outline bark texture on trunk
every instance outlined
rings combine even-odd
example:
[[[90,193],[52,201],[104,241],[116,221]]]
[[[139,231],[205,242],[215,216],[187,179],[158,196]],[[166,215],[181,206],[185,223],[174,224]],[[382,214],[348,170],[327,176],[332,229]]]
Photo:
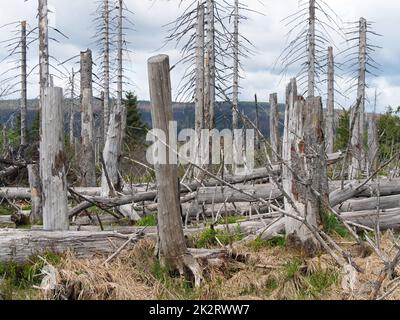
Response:
[[[80,167],[80,187],[96,187],[96,175],[94,145],[95,147],[94,128],[93,101],[92,76],[92,52],[88,50],[85,52],[81,52],[81,98],[81,152],[80,156],[82,161]]]
[[[21,24],[21,111],[20,109],[21,115],[21,134],[20,132],[21,138],[21,146],[27,145],[27,53],[26,30],[26,21],[22,21]]]
[[[270,122],[270,132],[271,154],[271,159],[273,163],[277,163],[280,161],[282,153],[281,152],[282,147],[281,146],[281,140],[279,128],[279,123],[280,119],[279,114],[277,93],[270,94],[270,112],[269,116]]]
[[[43,219],[44,229],[49,231],[60,230],[68,230],[69,224],[67,201],[67,182],[65,170],[65,166],[66,156],[64,150],[63,109],[63,93],[61,88],[46,88],[44,91],[45,96],[43,101],[41,126],[42,130],[42,136],[40,150],[43,197]]]
[[[178,172],[176,162],[169,151],[169,158],[166,164],[156,164],[155,168],[158,191],[158,220],[159,252],[163,263],[170,268],[177,270],[182,274],[185,274],[185,268],[189,268],[195,277],[196,285],[199,285],[202,278],[201,271],[197,263],[194,259],[188,252],[184,236],[182,222],[180,205]],[[171,90],[169,56],[164,55],[159,55],[149,59],[148,66],[149,83],[152,115],[153,128],[161,130],[166,134],[166,145],[172,144],[169,133],[169,122],[173,120]]]
[[[366,90],[366,75],[367,53],[367,21],[363,18],[361,18],[359,24],[359,69],[357,93],[357,98],[358,102],[352,110],[351,114],[350,123],[355,123],[351,135],[351,149],[352,157],[349,169],[349,179],[354,179],[359,178],[363,170],[365,161],[363,144],[364,134],[364,125]]]
[[[326,130],[326,137],[327,153],[333,153],[334,151],[334,93],[334,66],[333,47],[329,47],[328,50],[328,92],[327,107]]]

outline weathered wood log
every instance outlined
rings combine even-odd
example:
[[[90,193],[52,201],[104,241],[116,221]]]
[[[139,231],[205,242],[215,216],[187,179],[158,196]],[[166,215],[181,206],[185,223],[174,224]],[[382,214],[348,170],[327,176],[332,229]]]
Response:
[[[364,198],[354,199],[349,200],[341,204],[337,209],[341,212],[353,212],[369,210],[375,210],[378,208],[383,209],[400,208],[400,195],[395,195],[393,196],[384,196],[379,198],[377,197]]]
[[[50,251],[59,254],[65,253],[70,250],[80,258],[90,258],[98,254],[112,254],[115,250],[115,246],[121,245],[129,238],[125,235],[123,235],[113,232],[86,232],[82,231],[76,232],[71,231],[63,232],[56,231],[52,232],[44,231],[22,231],[16,230],[4,231],[0,230],[0,262],[8,262],[12,261],[18,263],[26,263],[32,256],[45,253]],[[139,236],[133,239],[133,241],[139,239]]]
[[[21,56],[21,66],[20,64],[21,72],[21,101],[20,120],[21,124],[20,127],[20,135],[21,139],[20,142],[21,146],[27,145],[27,42],[26,21],[21,21],[21,38],[20,42]]]
[[[379,218],[379,226],[381,230],[385,230],[390,229],[396,230],[400,228],[400,208],[393,208],[395,209],[380,210],[378,215],[378,210],[370,210],[354,212],[344,212],[340,214],[345,220],[356,223],[360,225],[375,229]]]
[[[63,92],[61,88],[45,88],[42,109],[42,114],[41,123],[42,133],[40,146],[41,170],[42,179],[43,221],[45,230],[68,230],[69,223],[67,203],[68,199],[67,194],[67,184],[65,168],[66,155],[64,151],[63,108]]]
[[[282,195],[281,191],[277,187],[272,184],[264,184],[260,185],[256,185],[252,186],[248,185],[240,185],[236,187],[242,190],[253,195],[253,197],[244,194],[232,189],[228,187],[207,187],[199,189],[197,199],[200,204],[224,203],[225,202],[257,202],[256,199],[261,198],[265,200],[274,199],[281,197]]]

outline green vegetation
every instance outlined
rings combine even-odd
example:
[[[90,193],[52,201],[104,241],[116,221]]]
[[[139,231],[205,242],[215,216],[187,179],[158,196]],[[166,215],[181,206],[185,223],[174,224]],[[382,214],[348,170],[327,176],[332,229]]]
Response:
[[[13,300],[17,300],[34,299],[37,292],[32,286],[39,286],[42,280],[41,271],[45,264],[44,260],[54,266],[58,266],[62,258],[52,253],[47,253],[43,255],[42,254],[43,260],[37,257],[31,259],[29,263],[21,265],[12,262],[6,263],[0,263],[0,279],[3,279],[0,283],[0,299]]]
[[[238,224],[233,232],[231,232],[225,229],[223,230],[215,230],[214,228],[210,228],[206,229],[200,234],[198,238],[195,242],[195,248],[210,248],[216,246],[218,246],[219,242],[224,245],[229,245],[235,242],[242,240],[243,236],[241,232],[240,225]]]
[[[158,222],[157,221],[157,216],[154,214],[150,214],[152,215],[147,215],[142,218],[142,219],[137,222],[137,226],[146,227],[157,226]]]
[[[248,247],[257,252],[258,251],[262,250],[264,248],[269,248],[278,247],[282,248],[286,246],[286,238],[283,236],[278,236],[268,240],[264,240],[259,237],[258,237],[254,240],[248,243]]]
[[[321,215],[322,221],[325,231],[329,234],[334,234],[339,236],[343,238],[345,238],[349,237],[349,233],[345,226],[332,214],[327,212],[323,212]]]
[[[142,121],[142,117],[140,111],[138,107],[138,102],[137,97],[131,92],[127,92],[126,97],[125,103],[127,110],[126,138],[127,142],[137,144],[141,144],[144,142],[147,132],[147,128],[146,124]]]
[[[382,159],[387,159],[391,157],[395,152],[399,150],[400,146],[400,107],[396,110],[394,110],[389,106],[385,114],[379,117],[378,124],[378,130],[380,149],[380,155]]]

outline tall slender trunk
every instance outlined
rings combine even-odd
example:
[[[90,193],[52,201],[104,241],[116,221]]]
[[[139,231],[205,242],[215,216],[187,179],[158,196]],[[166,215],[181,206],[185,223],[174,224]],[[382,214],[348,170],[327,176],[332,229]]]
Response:
[[[115,104],[114,104],[110,119],[106,142],[103,153],[106,169],[111,183],[114,190],[110,190],[104,170],[102,176],[102,191],[103,195],[109,195],[109,194],[122,189],[122,181],[120,175],[120,165],[122,148],[123,132],[124,124],[123,126],[124,112],[122,102],[123,78],[123,63],[122,59],[123,55],[123,1],[119,0],[117,35],[117,95]]]
[[[81,146],[81,159],[80,174],[81,172],[80,183],[81,187],[96,187],[95,160],[94,148],[95,142],[93,110],[93,103],[92,74],[92,53],[90,49],[85,52],[81,52],[81,86],[80,84],[81,92],[81,137],[82,141]]]
[[[205,77],[206,81],[205,86],[205,99],[206,119],[205,119],[207,128],[212,129],[214,128],[215,116],[215,102],[216,96],[215,91],[215,79],[216,75],[215,64],[215,13],[214,0],[207,0],[207,39],[205,63],[206,68]]]
[[[273,163],[278,163],[280,160],[282,155],[281,152],[281,141],[279,129],[279,120],[278,100],[277,93],[270,94],[270,112],[269,116],[270,122],[270,132],[271,154],[272,154],[271,158]]]
[[[315,33],[315,27],[316,17],[315,13],[316,11],[316,7],[315,0],[309,0],[309,20],[308,43],[308,96],[312,98],[315,94],[315,75],[316,71],[315,60],[316,56],[315,55],[316,48],[315,41],[316,34]]]
[[[21,111],[21,128],[20,126],[21,134],[20,132],[21,139],[20,144],[23,146],[27,145],[27,53],[26,30],[26,21],[22,21],[21,24]]]
[[[333,48],[329,46],[328,51],[328,91],[327,108],[326,131],[326,135],[327,153],[334,153],[334,65]]]
[[[48,9],[47,0],[38,0],[39,7],[38,12],[39,10],[39,65],[40,87],[40,96],[39,109],[41,109],[41,104],[43,103],[44,91],[47,86],[48,88],[50,84],[49,69],[49,61],[48,38]]]
[[[104,43],[103,44],[103,73],[104,71],[103,77],[104,103],[103,114],[104,118],[103,122],[104,140],[105,141],[107,137],[110,115],[110,23],[109,0],[104,0],[103,9],[104,10],[103,15],[103,21],[104,25],[103,26],[104,30],[103,39]]]
[[[201,133],[204,128],[204,70],[204,46],[205,42],[204,35],[204,18],[205,14],[204,9],[204,4],[199,0],[197,10],[197,16],[196,49],[196,81],[195,104],[195,129],[198,143],[197,144],[198,149],[196,150],[196,154],[197,164],[201,164],[201,158],[202,158],[200,154],[201,150]],[[199,173],[195,169],[195,176]]]
[[[71,93],[70,100],[69,127],[69,140],[70,146],[73,146],[74,142],[74,118],[75,120],[74,113],[75,115],[74,109],[75,89],[75,75],[74,70],[72,67],[71,82]]]
[[[260,148],[260,138],[261,140],[260,133],[260,125],[259,110],[258,99],[257,94],[255,94],[255,98],[256,118],[256,126],[257,130],[256,135],[256,149],[259,150]]]
[[[233,130],[238,129],[239,125],[238,113],[239,107],[239,97],[238,99],[239,91],[239,0],[235,0],[234,7],[234,22],[233,45],[233,90],[232,103],[233,107],[232,114],[233,117],[232,122],[232,126]]]
[[[363,146],[364,132],[365,103],[366,79],[367,47],[367,22],[365,18],[360,18],[359,25],[359,69],[357,93],[357,98],[359,105],[357,105],[352,109],[351,116],[351,124],[355,116],[355,123],[352,134],[351,143],[352,159],[349,170],[349,179],[355,179],[361,175],[364,164],[364,150]]]

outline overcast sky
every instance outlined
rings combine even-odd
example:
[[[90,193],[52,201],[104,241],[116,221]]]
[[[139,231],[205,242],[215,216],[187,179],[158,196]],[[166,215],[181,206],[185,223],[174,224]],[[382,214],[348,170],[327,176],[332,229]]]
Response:
[[[248,14],[250,19],[241,25],[241,30],[246,37],[253,42],[257,49],[257,54],[243,62],[243,74],[241,100],[252,100],[256,92],[260,100],[267,101],[270,92],[278,92],[282,103],[285,83],[288,79],[282,79],[278,70],[273,68],[275,62],[286,43],[285,35],[288,30],[281,20],[297,10],[298,0],[241,0],[253,9],[264,13],[264,15]],[[376,87],[379,93],[379,109],[383,110],[387,105],[400,106],[400,67],[398,63],[400,55],[400,44],[397,27],[400,16],[400,2],[396,0],[373,1],[369,0],[326,0],[343,21],[357,21],[361,16],[375,22],[374,29],[385,36],[377,40],[377,44],[385,47],[373,57],[382,65],[377,78],[370,77],[368,82],[370,86],[368,93],[371,98]],[[147,68],[146,60],[154,54],[163,53],[169,54],[173,65],[180,59],[179,52],[171,45],[159,50],[167,33],[162,26],[176,18],[180,11],[178,7],[179,0],[160,0],[156,1],[146,0],[125,0],[127,5],[134,13],[135,31],[128,31],[129,49],[133,52],[126,61],[128,69],[133,70],[127,74],[134,85],[125,89],[135,91],[140,99],[148,99]],[[51,23],[68,35],[69,39],[62,39],[62,44],[50,44],[50,53],[61,61],[65,60],[88,48],[97,49],[92,37],[95,33],[92,21],[96,6],[95,0],[49,0],[50,9],[56,13],[50,17]],[[26,19],[31,26],[36,26],[37,0],[0,0],[0,24]],[[175,68],[172,74],[173,88],[176,90],[183,68]],[[29,97],[35,97],[37,91],[36,80],[33,76]],[[2,28],[0,34],[0,41],[9,38],[8,28]],[[29,64],[32,66],[38,62],[32,47]],[[1,43],[0,58],[4,57],[6,51]],[[55,79],[56,85],[63,85],[59,80]],[[2,62],[1,69],[5,71],[6,67]]]

